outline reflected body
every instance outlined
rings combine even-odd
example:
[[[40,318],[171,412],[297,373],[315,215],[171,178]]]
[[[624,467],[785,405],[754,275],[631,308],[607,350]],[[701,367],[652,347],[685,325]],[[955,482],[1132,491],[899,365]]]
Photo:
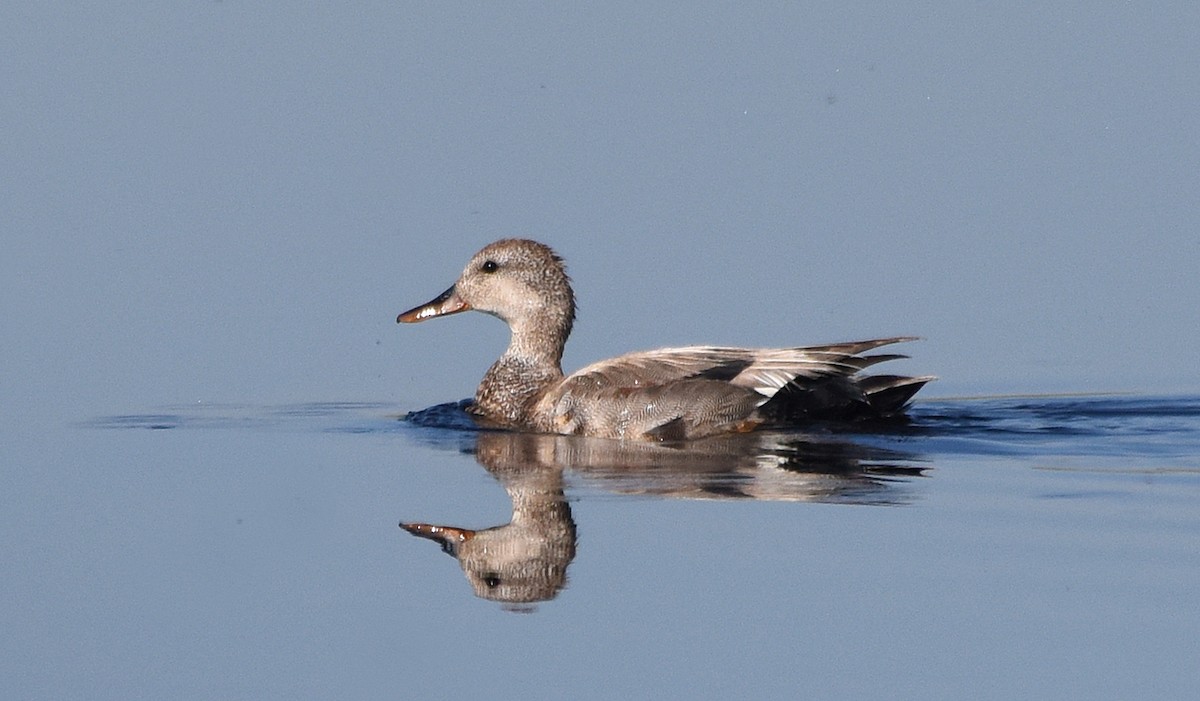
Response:
[[[582,485],[612,493],[677,499],[795,501],[888,505],[902,503],[907,496],[900,489],[904,479],[920,475],[925,468],[909,455],[832,438],[768,433],[725,436],[678,444],[612,441],[582,437],[495,431],[477,432],[473,451],[478,462],[500,481],[512,501],[512,518],[508,524],[478,530],[456,526],[409,522],[399,523],[408,533],[437,542],[445,552],[457,558],[477,597],[520,607],[555,598],[567,582],[566,571],[576,552],[576,526],[564,491],[565,473],[577,477]],[[437,407],[437,416],[443,420],[451,408]],[[458,441],[452,440],[445,447],[460,449]]]
[[[548,246],[524,239],[505,239],[486,246],[472,258],[455,284],[433,300],[399,315],[396,321],[410,323],[474,309],[497,316],[508,324],[512,333],[509,347],[484,376],[469,410],[485,425],[548,433],[660,441],[686,440],[813,421],[874,421],[901,418],[912,396],[933,377],[858,374],[867,367],[904,356],[869,351],[913,338],[896,337],[822,346],[764,349],[700,346],[638,352],[595,363],[565,377],[561,368],[561,356],[575,318],[575,298],[562,261]]]

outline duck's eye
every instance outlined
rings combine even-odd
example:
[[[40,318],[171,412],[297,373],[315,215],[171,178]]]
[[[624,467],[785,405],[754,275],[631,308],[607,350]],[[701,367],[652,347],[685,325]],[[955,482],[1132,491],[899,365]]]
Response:
[[[491,260],[486,260],[481,267],[481,270],[486,273],[492,273],[496,271],[499,266],[496,262]]]

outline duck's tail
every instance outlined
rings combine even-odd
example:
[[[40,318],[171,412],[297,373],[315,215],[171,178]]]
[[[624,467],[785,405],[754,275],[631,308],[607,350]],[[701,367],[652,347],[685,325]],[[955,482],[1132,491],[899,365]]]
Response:
[[[875,375],[858,378],[857,383],[865,395],[867,401],[877,416],[886,417],[902,414],[906,411],[914,395],[936,376],[925,376],[913,377],[893,375]]]
[[[814,421],[856,422],[903,419],[913,397],[925,384],[937,378],[933,376],[861,375],[857,373],[878,363],[908,357],[900,354],[862,354],[880,346],[914,339],[908,336],[808,348],[818,354],[840,354],[836,364],[843,371],[811,376],[796,376],[760,407],[760,414],[772,424]]]

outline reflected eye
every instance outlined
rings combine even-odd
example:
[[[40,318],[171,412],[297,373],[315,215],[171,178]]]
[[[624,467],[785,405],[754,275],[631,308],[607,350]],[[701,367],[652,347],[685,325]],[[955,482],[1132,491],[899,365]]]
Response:
[[[491,260],[486,260],[481,267],[481,270],[486,273],[493,273],[500,267],[496,262]]]

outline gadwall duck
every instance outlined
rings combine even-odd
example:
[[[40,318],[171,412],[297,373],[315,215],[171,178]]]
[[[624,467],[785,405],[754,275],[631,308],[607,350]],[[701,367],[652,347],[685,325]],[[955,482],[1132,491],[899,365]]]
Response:
[[[566,377],[561,370],[561,357],[576,315],[574,295],[562,259],[544,244],[525,239],[505,239],[490,244],[475,254],[453,286],[434,299],[399,315],[397,322],[411,323],[474,309],[499,317],[509,325],[512,339],[506,351],[487,371],[468,410],[486,427],[609,438],[672,441],[815,421],[860,421],[902,417],[911,397],[933,377],[863,376],[859,371],[877,363],[906,356],[862,353],[914,337],[896,337],[820,346],[763,349],[705,346],[661,349],[628,354],[591,364]]]

